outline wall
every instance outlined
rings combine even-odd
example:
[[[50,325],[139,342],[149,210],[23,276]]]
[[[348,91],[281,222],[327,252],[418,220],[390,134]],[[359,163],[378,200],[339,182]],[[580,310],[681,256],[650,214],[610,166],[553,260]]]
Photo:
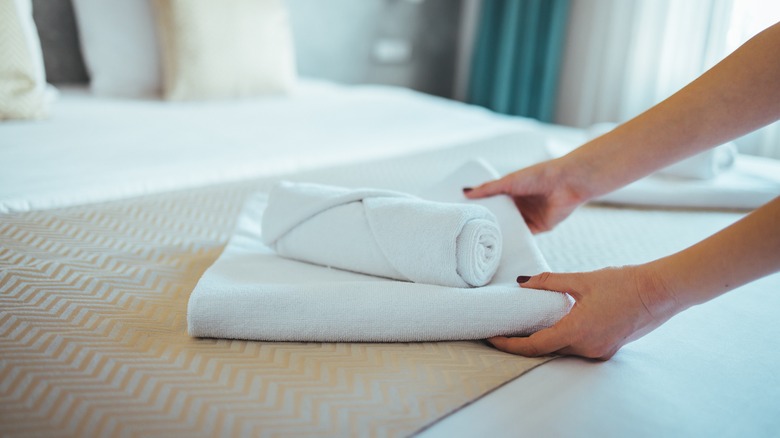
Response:
[[[433,94],[451,96],[453,91],[461,0],[455,0],[287,0],[296,41],[299,70],[302,74],[349,83],[381,83],[407,86]],[[391,62],[381,62],[374,50],[384,42],[406,44],[410,50],[408,59]]]
[[[85,83],[88,79],[79,48],[78,37],[74,15],[70,0],[33,0],[33,14],[39,33],[43,51],[45,68],[48,81],[55,84],[70,83]]]
[[[405,86],[433,94],[449,97],[453,94],[461,0],[286,0],[295,36],[298,64],[302,75],[329,79],[346,83],[379,83]],[[35,16],[42,42],[48,79],[54,83],[85,82],[87,78],[80,53],[70,0],[33,0]],[[396,62],[381,62],[374,51],[383,41],[390,43],[391,53],[399,42],[407,45],[410,50],[409,56]]]

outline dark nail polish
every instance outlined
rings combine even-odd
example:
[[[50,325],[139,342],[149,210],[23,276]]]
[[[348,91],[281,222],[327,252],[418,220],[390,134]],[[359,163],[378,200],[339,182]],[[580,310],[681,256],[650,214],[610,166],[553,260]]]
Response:
[[[530,280],[531,277],[529,276],[518,276],[516,280],[517,282],[517,283],[521,284],[525,283]]]
[[[463,192],[466,193],[467,193],[473,190],[473,188],[469,187],[465,187],[464,189],[463,187]]]

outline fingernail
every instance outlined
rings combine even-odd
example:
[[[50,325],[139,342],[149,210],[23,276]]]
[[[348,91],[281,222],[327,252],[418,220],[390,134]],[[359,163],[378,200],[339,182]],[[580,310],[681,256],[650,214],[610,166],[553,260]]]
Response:
[[[518,276],[516,280],[517,282],[517,283],[521,284],[525,283],[530,280],[531,277],[529,276]]]
[[[463,192],[466,193],[467,193],[473,190],[473,188],[469,187],[465,187],[464,189],[463,187]]]

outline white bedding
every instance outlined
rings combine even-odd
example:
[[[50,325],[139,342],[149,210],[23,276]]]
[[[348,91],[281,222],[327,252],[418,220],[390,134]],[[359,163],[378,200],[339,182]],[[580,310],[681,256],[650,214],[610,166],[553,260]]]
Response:
[[[396,88],[377,86],[348,87],[312,80],[303,80],[293,96],[228,101],[176,103],[150,99],[118,99],[95,97],[85,89],[64,89],[50,119],[37,122],[5,122],[0,127],[0,212],[25,211],[68,206],[269,175],[274,175],[335,164],[393,156],[409,152],[435,149],[496,135],[533,129],[536,123],[520,118],[499,117],[479,108]]]
[[[227,102],[206,105],[94,99],[82,90],[65,90],[50,121],[5,123],[0,128],[0,212],[49,208],[307,169],[292,179],[351,186],[387,183],[386,188],[411,191],[432,181],[469,157],[482,156],[500,170],[509,170],[547,157],[541,136],[566,132],[517,118],[500,117],[475,108],[384,87],[343,88],[309,82],[292,100]],[[776,372],[780,334],[780,275],[774,275],[679,315],[653,333],[623,349],[606,364],[566,358],[547,363],[428,428],[422,436],[776,436],[780,428],[780,378]],[[646,261],[685,247],[741,217],[737,213],[649,210],[589,207],[580,210],[553,232],[540,236],[537,243],[554,271],[570,271]],[[431,152],[409,161],[403,172],[388,175],[368,166],[315,170],[328,165],[426,150]]]

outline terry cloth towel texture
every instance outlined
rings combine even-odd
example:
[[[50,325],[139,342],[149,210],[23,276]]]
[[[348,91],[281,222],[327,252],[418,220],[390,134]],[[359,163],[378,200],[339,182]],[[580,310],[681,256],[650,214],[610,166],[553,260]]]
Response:
[[[350,189],[323,185],[282,181],[271,190],[262,220],[263,242],[284,257],[366,274],[413,282],[455,287],[483,286],[491,280],[499,265],[501,250],[501,233],[495,217],[487,208],[472,204],[435,202],[398,192],[369,189]]]
[[[249,200],[238,220],[234,234],[221,256],[202,276],[190,297],[188,308],[188,328],[190,336],[277,341],[350,342],[402,342],[480,339],[500,335],[526,335],[552,325],[567,313],[573,301],[563,293],[519,288],[515,281],[517,275],[534,275],[549,269],[528,229],[510,198],[502,196],[470,202],[463,197],[462,188],[475,185],[496,177],[495,172],[478,162],[469,162],[438,184],[420,194],[423,199],[481,205],[494,214],[502,231],[503,249],[499,268],[489,284],[479,288],[461,288],[399,281],[330,268],[280,257],[262,241],[261,218],[266,206],[267,197],[261,193]]]

